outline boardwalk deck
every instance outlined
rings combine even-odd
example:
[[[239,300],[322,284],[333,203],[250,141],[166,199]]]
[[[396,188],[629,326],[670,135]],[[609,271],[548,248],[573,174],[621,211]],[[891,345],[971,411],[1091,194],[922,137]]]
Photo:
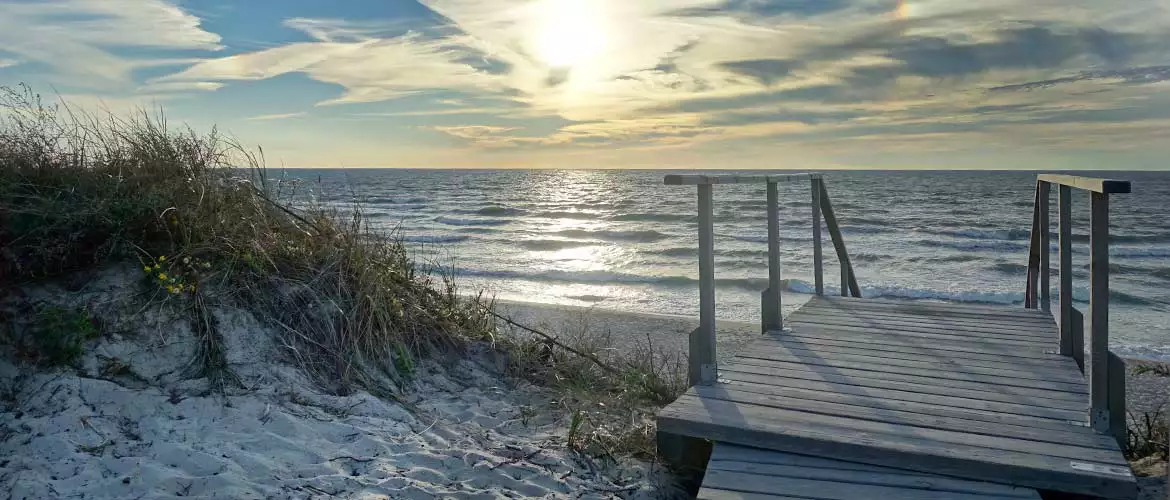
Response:
[[[658,414],[658,432],[713,440],[719,448],[729,444],[1022,487],[1127,499],[1136,493],[1135,480],[1114,439],[1085,426],[1089,390],[1074,360],[1060,355],[1056,325],[1050,314],[1035,310],[966,305],[914,303],[817,296],[787,319],[791,331],[766,333],[725,366],[720,366],[718,384],[696,386]]]
[[[905,500],[1040,500],[1039,493],[1030,489],[890,468],[745,447],[720,443],[714,447],[703,486],[698,495],[699,500],[772,500],[789,499],[822,500],[850,500],[868,498],[879,498]]]

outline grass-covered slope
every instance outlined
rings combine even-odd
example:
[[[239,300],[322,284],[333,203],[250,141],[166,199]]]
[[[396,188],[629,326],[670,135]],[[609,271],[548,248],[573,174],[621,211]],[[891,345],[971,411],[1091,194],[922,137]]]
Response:
[[[359,210],[344,214],[320,206],[287,205],[288,183],[270,178],[257,155],[214,132],[202,136],[187,129],[170,129],[163,118],[144,112],[129,119],[81,114],[67,108],[45,106],[28,87],[0,89],[0,294],[26,283],[130,261],[140,273],[145,301],[172,301],[186,311],[202,342],[199,364],[205,375],[221,383],[232,380],[222,363],[221,340],[209,308],[213,303],[243,304],[279,332],[287,355],[327,387],[343,393],[356,386],[385,393],[370,380],[401,377],[409,372],[411,356],[431,350],[455,347],[465,340],[486,337],[494,326],[478,301],[458,299],[453,284],[441,276],[419,273],[398,241],[369,233]],[[13,330],[0,333],[34,362],[66,362],[74,347],[45,328]],[[80,321],[73,312],[57,312],[55,321]]]

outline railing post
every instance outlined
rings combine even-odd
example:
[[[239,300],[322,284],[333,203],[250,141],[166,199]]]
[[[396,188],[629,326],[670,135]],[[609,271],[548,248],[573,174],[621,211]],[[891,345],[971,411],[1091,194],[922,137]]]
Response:
[[[819,184],[821,211],[836,251],[841,268],[841,279],[842,296],[861,297],[860,289],[852,272],[852,268],[845,244],[832,207],[831,201],[823,180]]]
[[[814,275],[815,291],[818,296],[824,296],[823,268],[823,257],[821,227],[821,198],[820,194],[822,181],[819,177],[811,180],[812,200],[813,238],[813,253]]]
[[[1039,204],[1038,208],[1040,239],[1040,271],[1039,276],[1040,298],[1040,308],[1046,312],[1050,311],[1050,237],[1049,230],[1050,218],[1049,214],[1050,202],[1050,183],[1040,181],[1038,185],[1038,198]]]
[[[1108,399],[1109,415],[1109,431],[1114,437],[1121,448],[1125,449],[1127,438],[1126,387],[1125,374],[1126,370],[1124,361],[1114,353],[1108,351],[1108,379],[1109,395]]]
[[[1085,372],[1085,362],[1084,357],[1085,353],[1084,346],[1084,316],[1078,309],[1070,307],[1069,316],[1070,317],[1069,332],[1071,348],[1071,355],[1083,375]]]
[[[714,260],[713,195],[713,186],[709,184],[698,184],[699,237],[700,320],[699,328],[692,333],[689,357],[689,380],[692,385],[702,384],[706,385],[714,383],[717,377],[715,331],[715,293]]]
[[[1034,202],[1031,227],[1030,226],[1026,284],[1024,307],[1030,309],[1035,309],[1038,305],[1038,285],[1040,236],[1038,230],[1039,226],[1040,186],[1044,181],[1038,181],[1034,193]]]
[[[1058,287],[1060,342],[1060,353],[1065,356],[1071,356],[1077,358],[1083,372],[1083,343],[1073,343],[1072,331],[1073,278],[1071,240],[1071,187],[1061,185],[1058,189],[1058,232],[1059,288]],[[1083,317],[1079,323],[1083,330]],[[1079,353],[1073,349],[1080,349]]]
[[[1106,193],[1092,192],[1091,197],[1090,234],[1090,290],[1089,313],[1090,314],[1088,376],[1090,395],[1090,425],[1099,432],[1108,432],[1111,428],[1109,415],[1108,302],[1109,297],[1108,274],[1108,241],[1109,237],[1108,222],[1108,213],[1109,199]]]
[[[782,330],[782,298],[781,294],[782,284],[779,237],[779,202],[778,187],[776,182],[767,182],[768,249],[769,287],[766,294],[767,306],[762,312],[764,316],[765,330]]]

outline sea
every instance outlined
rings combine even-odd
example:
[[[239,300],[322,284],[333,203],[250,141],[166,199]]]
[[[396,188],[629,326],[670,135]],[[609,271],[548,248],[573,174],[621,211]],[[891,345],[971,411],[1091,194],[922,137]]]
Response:
[[[274,172],[286,192],[347,211],[359,207],[377,231],[405,242],[422,268],[451,271],[464,293],[485,292],[500,299],[596,307],[614,310],[695,316],[698,312],[697,194],[694,186],[664,186],[664,176],[671,173],[763,174],[759,171],[551,170],[298,169]],[[1022,306],[1036,173],[1021,171],[835,171],[825,173],[825,181],[863,296],[905,300]],[[1170,361],[1170,172],[1109,172],[1080,172],[1076,174],[1132,180],[1133,192],[1110,197],[1110,345],[1122,356]],[[717,319],[759,322],[761,290],[767,287],[767,226],[764,184],[715,185],[714,190]],[[811,189],[808,181],[780,182],[780,230],[785,312],[796,308],[813,294]],[[1089,195],[1073,190],[1074,301],[1087,315]],[[840,274],[828,232],[824,233],[826,293],[839,293]],[[1057,274],[1054,234],[1052,260],[1052,295],[1055,309]],[[1053,195],[1051,229],[1056,232],[1056,203]]]

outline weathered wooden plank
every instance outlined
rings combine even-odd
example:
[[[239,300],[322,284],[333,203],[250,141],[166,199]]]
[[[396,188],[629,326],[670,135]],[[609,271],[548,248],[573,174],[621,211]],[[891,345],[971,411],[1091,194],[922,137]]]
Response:
[[[702,185],[727,184],[802,181],[822,177],[821,173],[794,173],[792,174],[752,175],[693,175],[671,174],[664,177],[664,185]]]
[[[1089,357],[1086,368],[1090,391],[1090,424],[1100,432],[1108,432],[1110,427],[1109,421],[1108,402],[1108,324],[1109,276],[1108,241],[1109,235],[1108,220],[1109,200],[1108,195],[1103,192],[1095,192],[1091,195],[1090,232],[1090,248]]]
[[[1068,175],[1054,174],[1039,174],[1038,180],[1046,182],[1079,189],[1097,193],[1131,193],[1131,185],[1130,181]]]
[[[1042,311],[993,305],[947,303],[939,302],[896,300],[877,298],[860,299],[829,296],[810,298],[809,305],[821,301],[846,307],[861,309],[884,309],[913,314],[951,316],[966,313],[974,313],[981,314],[986,313],[997,314],[1005,317],[1036,318],[1051,319],[1050,315]]]
[[[1063,429],[1037,428],[1003,422],[987,422],[956,411],[943,411],[935,408],[929,413],[914,412],[891,406],[873,406],[776,396],[743,389],[733,384],[697,387],[687,393],[704,401],[717,400],[736,403],[742,406],[758,406],[805,413],[928,429],[932,429],[993,437],[1112,451],[1118,451],[1118,444],[1110,437],[1091,432],[1085,432],[1085,428],[1066,424]]]
[[[815,364],[825,363],[835,366],[839,362],[862,364],[895,368],[909,368],[921,370],[930,370],[941,373],[946,372],[970,375],[1059,382],[1081,386],[1087,393],[1087,387],[1082,376],[1075,372],[1069,372],[1066,367],[1057,365],[1045,366],[1025,366],[1000,363],[993,366],[981,366],[965,362],[953,361],[938,358],[910,357],[910,359],[883,356],[865,351],[841,352],[836,350],[819,348],[810,349],[797,343],[795,348],[786,342],[757,342],[735,359],[771,359],[804,362]]]
[[[937,380],[926,377],[844,369],[834,369],[796,364],[768,367],[736,363],[727,365],[722,373],[726,378],[734,380],[733,374],[740,373],[777,377],[782,378],[799,378],[860,386],[871,386],[937,394],[953,394],[974,399],[1046,406],[1072,410],[1084,410],[1084,394],[1014,387],[1007,387],[978,383],[949,380]]]
[[[798,311],[790,316],[811,323],[840,324],[858,324],[896,330],[903,327],[920,328],[948,329],[958,332],[995,334],[1004,337],[1027,339],[1034,339],[1055,344],[1058,339],[1058,332],[1054,322],[1047,325],[1028,326],[1007,324],[982,324],[970,321],[954,321],[934,319],[925,317],[878,315],[839,314],[813,308],[811,309]]]
[[[929,487],[931,483],[916,477],[919,488],[911,488],[916,479],[907,480],[897,475],[881,475],[870,473],[868,482],[849,482],[831,479],[823,480],[786,477],[780,482],[773,477],[756,472],[738,472],[719,470],[709,470],[704,481],[714,483],[700,498],[722,499],[729,498],[747,498],[736,495],[719,495],[712,492],[729,492],[733,491],[771,495],[775,492],[783,492],[796,498],[819,500],[850,500],[880,498],[907,500],[988,500],[989,495],[981,493],[968,493],[937,490]],[[990,498],[1021,498],[999,496]],[[857,477],[856,481],[864,481],[863,477]]]
[[[994,347],[1014,346],[1018,348],[1048,349],[1055,350],[1055,343],[1026,338],[1006,338],[1002,336],[965,334],[936,328],[914,328],[884,329],[862,324],[843,322],[832,323],[822,322],[808,322],[793,314],[789,319],[789,326],[795,331],[809,329],[815,329],[845,333],[864,334],[877,338],[887,339],[892,342],[919,342],[915,339],[925,339],[935,341],[951,341],[972,343]]]
[[[916,428],[912,434],[890,432],[888,428],[878,432],[867,430],[866,422],[854,422],[848,426],[826,425],[830,417],[818,416],[816,422],[784,410],[756,407],[743,407],[720,401],[705,401],[696,405],[672,405],[659,414],[659,428],[716,441],[852,461],[975,479],[993,481],[1036,488],[1120,498],[1125,498],[1136,493],[1135,480],[1119,453],[1090,451],[1072,458],[1060,456],[1072,453],[1056,450],[1059,455],[1025,452],[989,448],[986,436],[977,438],[983,442],[970,443],[975,437]],[[1103,458],[1099,463],[1083,457]],[[1090,467],[1073,466],[1083,462]]]
[[[927,322],[963,325],[986,326],[1012,330],[1034,330],[1042,329],[1055,331],[1056,324],[1053,318],[1035,319],[1025,319],[1002,317],[989,314],[979,315],[960,315],[944,316],[912,314],[880,310],[868,310],[827,306],[821,304],[805,305],[793,314],[837,315],[842,317],[898,320],[918,322]],[[1045,331],[1045,335],[1051,335],[1050,340],[1056,338],[1054,334]]]
[[[1083,428],[1083,423],[1069,419],[1081,416],[1073,412],[1056,413],[1042,412],[1049,416],[1064,416],[1064,419],[1041,417],[1027,414],[1032,407],[1024,408],[1006,403],[986,402],[946,396],[936,396],[898,391],[869,389],[872,393],[856,387],[839,393],[833,385],[821,390],[813,390],[800,382],[791,386],[771,385],[736,380],[726,382],[716,387],[802,401],[831,403],[882,410],[895,410],[925,415],[965,419],[999,425],[1009,425],[1053,432],[1057,435],[1082,431],[1075,429],[1070,431],[1070,427]],[[887,395],[880,397],[875,394]]]
[[[1001,498],[1038,498],[1037,493],[1033,490],[985,482],[972,481],[905,470],[808,456],[725,444],[715,445],[707,470],[749,473],[776,478],[776,485],[782,485],[783,478],[809,479],[860,484],[869,484],[935,491],[986,495]],[[730,488],[735,486],[719,484]],[[705,486],[714,482],[705,482]]]
[[[819,380],[814,378],[806,379],[791,377],[778,378],[773,376],[744,373],[727,373],[724,377],[729,383],[741,389],[784,396],[790,394],[789,390],[812,391],[829,399],[839,396],[862,401],[866,398],[877,398],[886,403],[909,402],[967,410],[993,412],[997,414],[1049,420],[1062,426],[1084,420],[1085,406],[1074,409],[1063,409],[1051,407],[1036,406],[1033,401],[1004,402],[1000,396],[993,396],[996,400],[977,399],[969,397],[974,391],[954,391],[895,385],[888,387],[876,387],[872,385],[849,385]],[[974,393],[980,397],[985,395]]]
[[[919,362],[934,366],[952,368],[974,367],[987,368],[999,368],[1011,370],[1024,370],[1039,374],[1057,373],[1068,378],[1084,378],[1069,370],[1070,359],[1029,358],[1025,364],[1020,358],[1006,359],[1002,356],[980,352],[965,352],[947,351],[926,347],[888,346],[855,343],[848,339],[825,339],[804,337],[776,338],[777,346],[752,344],[752,350],[759,353],[761,349],[781,349],[789,351],[806,351],[812,353],[832,353],[875,358],[875,362],[890,362],[896,360]]]
[[[822,181],[819,179],[812,179],[811,184],[812,198],[811,202],[813,225],[812,229],[813,233],[814,286],[816,295],[820,296],[824,295],[823,262],[822,237],[821,231],[822,221],[821,212],[820,185]]]
[[[834,328],[813,327],[809,326],[787,333],[770,332],[770,335],[787,335],[789,342],[797,341],[801,343],[816,344],[831,342],[838,343],[833,345],[855,344],[857,348],[938,356],[970,356],[970,359],[1002,359],[1006,362],[1029,363],[1059,363],[1066,364],[1070,361],[1060,356],[1052,350],[1041,347],[1023,348],[1012,346],[1006,349],[1001,349],[975,341],[964,341],[924,340],[914,337],[903,338],[893,337],[870,337]]]
[[[984,390],[991,388],[1001,389],[1005,391],[1018,391],[1022,389],[1031,389],[1076,395],[1068,398],[1080,400],[1088,393],[1087,385],[1082,381],[1057,381],[1020,378],[943,370],[902,366],[850,360],[774,355],[765,356],[747,355],[737,357],[725,367],[742,369],[740,365],[748,365],[762,367],[790,368],[794,365],[802,366],[815,371],[827,373],[850,373],[870,377],[887,377],[898,380],[902,377],[921,377],[928,380],[933,379],[938,383],[960,382],[965,387],[973,387],[965,384],[977,384]]]
[[[1058,271],[1059,275],[1058,294],[1060,345],[1060,353],[1065,356],[1074,356],[1072,337],[1072,318],[1071,311],[1073,302],[1072,297],[1073,293],[1072,242],[1071,213],[1071,188],[1067,186],[1060,186],[1058,194]],[[1079,365],[1083,362],[1083,344],[1081,350]]]

